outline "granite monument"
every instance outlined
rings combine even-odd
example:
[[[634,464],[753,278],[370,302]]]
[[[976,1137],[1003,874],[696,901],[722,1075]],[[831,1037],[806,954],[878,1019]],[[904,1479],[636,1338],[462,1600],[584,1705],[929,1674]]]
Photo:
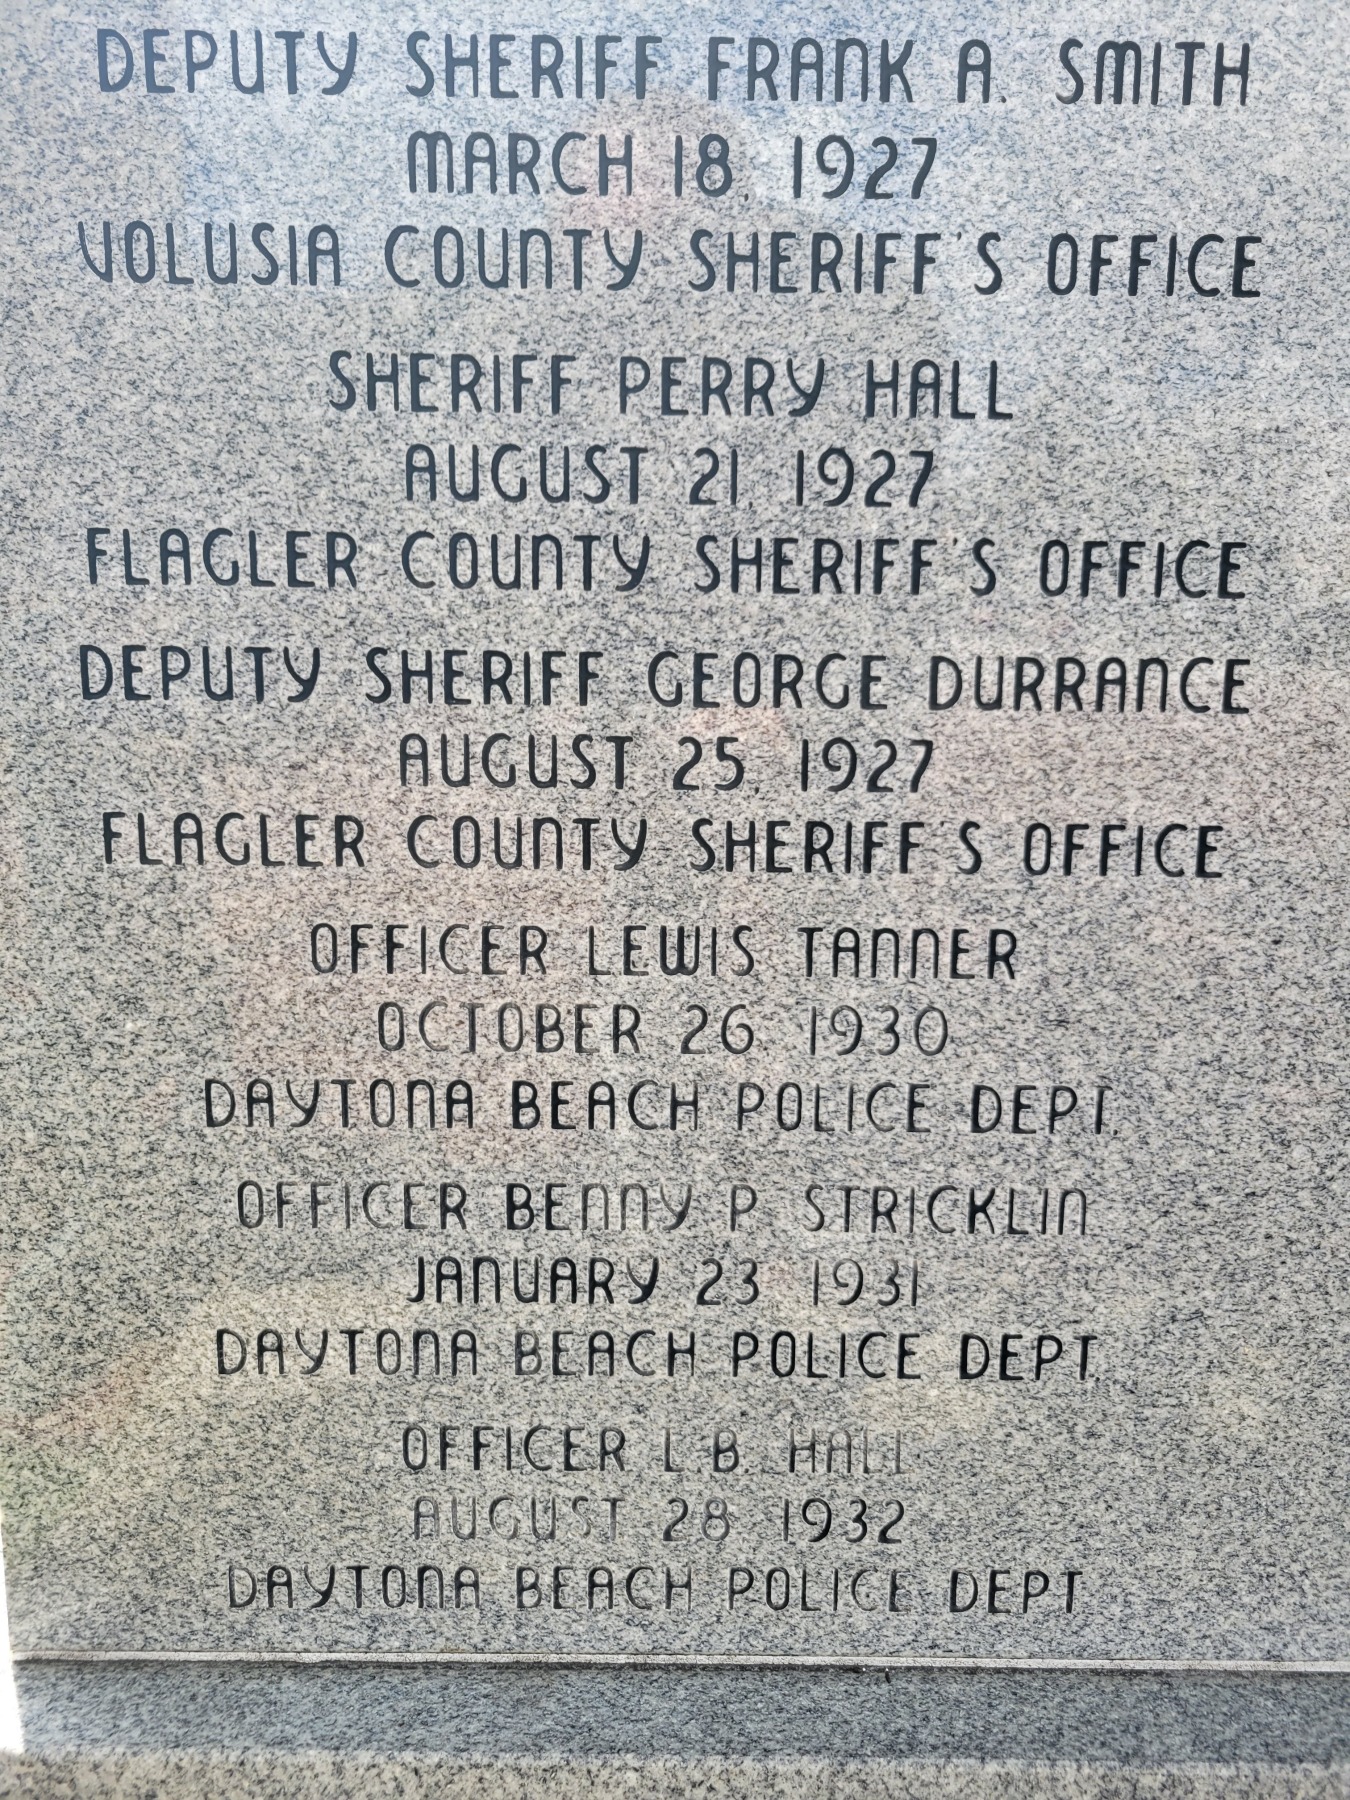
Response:
[[[1345,1792],[1347,1689],[1345,1095],[1347,961],[1346,24],[1332,6],[754,9],[617,5],[573,12],[100,10],[15,0],[5,15],[4,867],[5,871],[3,1540],[20,1738],[4,1779],[21,1793],[580,1792]]]

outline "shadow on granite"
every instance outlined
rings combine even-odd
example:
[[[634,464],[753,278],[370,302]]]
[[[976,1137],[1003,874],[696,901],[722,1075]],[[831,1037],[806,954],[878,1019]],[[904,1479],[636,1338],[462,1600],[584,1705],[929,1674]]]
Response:
[[[425,1665],[365,1669],[264,1664],[18,1664],[16,1675],[25,1749],[31,1753],[313,1751],[330,1753],[510,1758],[713,1757],[1095,1762],[1147,1766],[1162,1763],[1350,1763],[1350,1676],[840,1670],[820,1671],[439,1668]]]

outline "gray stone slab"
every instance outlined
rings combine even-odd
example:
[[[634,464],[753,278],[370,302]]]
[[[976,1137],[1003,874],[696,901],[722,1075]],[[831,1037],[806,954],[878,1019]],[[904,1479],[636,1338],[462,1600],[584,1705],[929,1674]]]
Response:
[[[31,1759],[12,1766],[4,1792],[19,1796],[108,1796],[115,1800],[215,1800],[254,1793],[317,1800],[358,1792],[380,1796],[450,1796],[454,1800],[530,1800],[543,1793],[608,1800],[609,1796],[745,1797],[749,1800],[853,1800],[877,1794],[902,1800],[1043,1800],[1205,1800],[1218,1795],[1246,1800],[1338,1800],[1346,1791],[1345,1777],[1319,1769],[1197,1768],[1140,1771],[1023,1764],[1006,1768],[970,1764],[897,1768],[892,1764],[843,1766],[785,1762],[718,1763],[686,1758],[651,1765],[541,1764],[446,1765],[401,1759],[203,1758],[108,1758],[81,1765]]]
[[[441,18],[369,2],[289,24],[170,8],[143,19],[21,0],[0,21],[5,388],[0,653],[5,895],[0,1509],[24,1757],[5,1765],[13,1792],[443,1792],[1330,1793],[1343,1787],[1347,1634],[1344,1161],[1347,827],[1344,427],[1345,21],[1332,7],[993,8],[798,13],[665,5]]]
[[[1114,1675],[940,1672],[579,1671],[563,1666],[522,1675],[495,1670],[272,1668],[22,1665],[19,1678],[27,1746],[32,1753],[285,1752],[456,1758],[736,1758],[920,1763],[1057,1764],[1134,1768],[1161,1761],[1175,1766],[1345,1764],[1347,1757],[1345,1683],[1335,1677]]]
[[[25,1665],[19,1680],[28,1754],[5,1765],[6,1793],[207,1796],[260,1792],[307,1797],[343,1793],[474,1796],[651,1794],[851,1797],[855,1795],[1202,1796],[1333,1796],[1348,1789],[1345,1684],[1329,1677],[819,1672],[813,1674],[540,1670],[525,1678],[501,1671],[186,1668]]]

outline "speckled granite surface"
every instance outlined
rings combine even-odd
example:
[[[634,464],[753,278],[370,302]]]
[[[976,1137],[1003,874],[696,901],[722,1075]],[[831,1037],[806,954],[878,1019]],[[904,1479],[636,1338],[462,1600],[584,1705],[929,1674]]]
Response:
[[[1350,1732],[1343,1684],[1327,1677],[1132,1676],[945,1674],[540,1671],[527,1680],[499,1671],[366,1670],[97,1669],[72,1680],[70,1670],[26,1668],[20,1675],[30,1755],[7,1768],[13,1792],[213,1797],[233,1793],[491,1796],[668,1794],[827,1797],[989,1795],[1065,1796],[1327,1796],[1344,1794],[1350,1781]]]
[[[1346,1749],[1345,1090],[1350,793],[1344,424],[1347,24],[1331,6],[1164,4],[1131,22],[1100,4],[798,12],[660,3],[443,19],[371,0],[292,24],[167,9],[145,19],[15,0],[0,21],[4,537],[0,543],[2,1325],[0,1508],[25,1749],[18,1792],[886,1792],[1335,1792]],[[328,1654],[533,1658],[532,1667],[294,1665]],[[744,1659],[742,1669],[623,1669],[655,1657]]]
[[[1315,1768],[1263,1769],[1224,1767],[1145,1771],[1053,1765],[911,1765],[760,1761],[748,1763],[671,1759],[644,1765],[576,1763],[463,1765],[419,1763],[410,1759],[166,1759],[105,1758],[76,1766],[30,1760],[5,1770],[6,1794],[52,1800],[223,1800],[266,1794],[285,1800],[335,1800],[355,1793],[401,1800],[533,1800],[546,1794],[564,1800],[658,1800],[865,1800],[872,1795],[891,1800],[1220,1800],[1340,1800],[1348,1786],[1347,1776]]]

